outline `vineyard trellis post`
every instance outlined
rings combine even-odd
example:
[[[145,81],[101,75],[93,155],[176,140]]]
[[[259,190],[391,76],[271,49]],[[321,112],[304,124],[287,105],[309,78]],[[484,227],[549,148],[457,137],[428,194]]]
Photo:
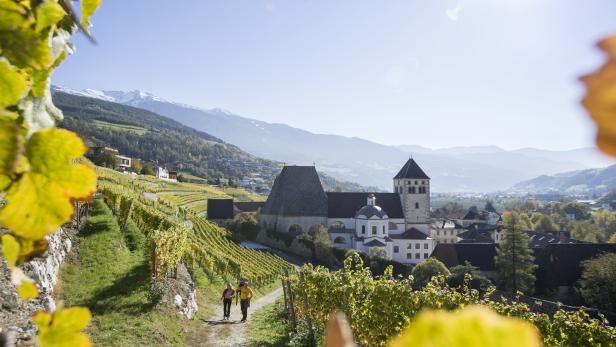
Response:
[[[309,331],[309,337],[311,346],[315,346],[316,344],[314,332],[313,328],[313,324],[310,309],[310,305],[308,301],[308,297],[305,289],[306,285],[305,279],[303,270],[299,272],[300,281],[299,285],[303,296],[304,309],[306,312],[306,320],[308,325]]]
[[[289,304],[288,309],[288,313],[291,319],[292,326],[292,330],[296,332],[296,325],[297,325],[295,313],[293,292],[291,282],[289,278],[289,274],[288,270],[285,270],[285,279],[283,282],[283,286],[287,292],[288,294],[288,298]]]

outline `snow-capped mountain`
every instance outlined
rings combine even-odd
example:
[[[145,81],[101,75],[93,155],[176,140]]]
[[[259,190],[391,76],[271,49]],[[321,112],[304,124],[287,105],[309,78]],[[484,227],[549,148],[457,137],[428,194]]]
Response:
[[[411,153],[432,179],[432,187],[434,192],[478,191],[483,192],[508,189],[516,183],[542,175],[555,174],[561,172],[607,166],[614,163],[600,156],[594,147],[568,151],[548,151],[537,149],[526,149],[510,151],[493,146],[460,147],[441,149],[433,149],[417,146],[391,146],[375,143],[361,138],[332,135],[317,134],[283,124],[274,124],[240,116],[222,109],[204,109],[165,100],[152,94],[139,91],[124,92],[89,90],[76,91],[60,87],[54,87],[54,91],[96,98],[142,108],[173,119],[183,124],[210,134],[239,147],[256,156],[291,164],[308,165],[316,163],[318,169],[339,179],[359,183],[365,186],[376,186],[382,189],[391,189],[391,179]]]
[[[164,102],[169,102],[169,101],[150,93],[139,90],[127,91],[116,91],[104,90],[90,89],[76,90],[61,86],[52,85],[52,92],[61,92],[69,94],[87,97],[94,98],[106,101],[114,102],[137,107],[142,103],[151,101]]]

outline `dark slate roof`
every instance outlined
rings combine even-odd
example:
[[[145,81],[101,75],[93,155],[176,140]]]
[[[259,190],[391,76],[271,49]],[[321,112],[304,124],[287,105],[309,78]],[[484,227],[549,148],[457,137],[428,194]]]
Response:
[[[234,207],[235,205],[236,212],[255,212],[265,204],[265,202],[259,201],[255,201],[253,202],[234,202]]]
[[[416,179],[414,178],[421,179],[429,179],[429,178],[416,162],[411,158],[405,163],[405,164],[394,178],[395,179],[402,179],[407,178]]]
[[[467,243],[471,242],[480,243],[489,243],[494,242],[488,233],[475,229],[471,229],[464,232],[458,234],[457,236],[463,239],[461,242]]]
[[[548,245],[544,248],[538,248],[534,249],[535,261],[541,269],[548,273],[556,285],[573,285],[580,277],[582,272],[581,265],[582,261],[594,258],[604,253],[616,253],[616,244],[589,244],[552,244]]]
[[[207,199],[207,219],[233,219],[234,215],[233,199]]]
[[[413,227],[412,227],[408,229],[403,233],[399,234],[390,234],[389,236],[393,239],[426,239],[429,237],[428,236],[419,230]]]
[[[356,212],[362,207],[366,205],[367,197],[370,194],[374,194],[376,198],[376,204],[380,206],[387,214],[391,218],[404,218],[402,207],[399,195],[396,193],[380,193],[358,192],[327,192],[327,204],[328,212],[327,214],[329,218],[354,218]]]
[[[495,271],[495,267],[494,258],[496,254],[496,245],[492,243],[467,243],[445,244],[439,243],[436,247],[431,256],[436,258],[442,262],[448,267],[464,264],[466,260],[483,271]]]
[[[261,209],[261,214],[287,216],[327,216],[328,210],[328,199],[323,189],[317,173],[314,166],[284,166],[281,172],[276,178],[270,194],[267,200]]]
[[[374,239],[370,241],[369,242],[364,244],[365,246],[372,247],[382,247],[386,246],[386,244],[376,239]]]
[[[367,205],[363,207],[356,213],[356,217],[360,216],[361,215],[367,217],[365,218],[370,218],[374,216],[381,218],[385,217],[387,214],[385,210],[384,210],[379,206],[377,206]]]
[[[529,247],[532,248],[544,247],[550,244],[569,244],[590,243],[583,241],[570,238],[570,232],[564,231],[526,231],[530,238]]]
[[[469,210],[465,216],[464,215],[463,220],[474,220],[478,218],[479,216],[479,214],[471,209],[469,209]]]

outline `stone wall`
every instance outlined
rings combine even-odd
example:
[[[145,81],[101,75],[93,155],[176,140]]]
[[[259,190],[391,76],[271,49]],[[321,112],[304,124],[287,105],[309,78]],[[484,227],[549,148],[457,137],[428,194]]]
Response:
[[[173,305],[179,312],[183,318],[192,319],[198,310],[196,299],[196,292],[195,285],[186,267],[183,263],[180,263],[176,269],[175,273],[169,276],[167,280],[169,288],[166,301],[173,303]]]
[[[0,340],[5,338],[5,345],[10,346],[20,341],[30,340],[34,335],[36,330],[31,320],[33,313],[40,310],[54,311],[56,306],[53,296],[53,290],[58,280],[60,267],[67,255],[72,249],[71,235],[75,234],[75,230],[68,227],[63,227],[46,238],[48,242],[48,250],[43,258],[36,258],[24,265],[23,269],[26,274],[35,281],[39,289],[39,295],[36,299],[25,302],[20,299],[14,286],[11,282],[8,268],[4,259],[0,256]]]

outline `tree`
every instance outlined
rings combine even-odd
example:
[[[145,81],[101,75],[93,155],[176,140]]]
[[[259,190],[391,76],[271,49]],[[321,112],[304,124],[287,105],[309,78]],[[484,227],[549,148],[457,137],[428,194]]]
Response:
[[[616,219],[613,212],[606,210],[601,210],[594,213],[592,217],[593,222],[598,226],[601,231],[602,235],[602,239],[606,240],[610,238],[616,229]]]
[[[237,239],[244,239],[254,241],[260,229],[258,221],[252,213],[238,213],[231,221],[227,223],[226,227],[235,235]]]
[[[616,243],[616,233],[614,233],[611,237],[608,242],[611,243]]]
[[[155,175],[155,173],[153,165],[149,162],[143,162],[143,165],[141,170],[141,174],[146,175]]]
[[[559,206],[560,213],[564,215],[570,214],[575,216],[575,220],[586,220],[590,219],[591,215],[591,211],[589,207],[583,204],[575,202],[569,202]]]
[[[109,150],[101,149],[103,150],[98,150],[93,152],[88,155],[89,159],[91,159],[94,164],[100,166],[110,168],[116,168],[119,164],[119,159],[115,155],[115,153]]]
[[[588,260],[581,263],[582,270],[582,275],[579,281],[579,291],[586,303],[590,306],[609,311],[616,312],[616,254],[612,253],[606,253],[594,259]]]
[[[490,212],[497,213],[497,211],[492,202],[493,201],[488,200],[485,205],[484,210]]]
[[[413,286],[416,288],[420,288],[426,286],[429,282],[433,276],[440,275],[449,276],[450,272],[444,264],[434,257],[431,257],[419,264],[414,267],[411,272],[414,278]]]
[[[503,240],[497,249],[497,254],[495,258],[495,263],[499,274],[498,283],[500,288],[513,292],[520,291],[524,293],[531,293],[534,287],[535,277],[534,272],[537,267],[534,263],[534,258],[528,245],[529,241],[528,235],[519,228],[520,218],[516,212],[503,214],[503,220],[505,228]]]
[[[575,223],[571,232],[573,238],[576,239],[594,243],[598,243],[604,241],[604,236],[598,226],[587,221],[580,222],[575,222]]]
[[[468,273],[472,278],[471,283],[471,287],[475,289],[485,290],[492,284],[486,277],[481,274],[478,267],[473,266],[472,264],[467,261],[462,265],[453,266],[450,270],[451,274],[448,278],[448,282],[451,287],[461,287],[464,283],[465,277]]]
[[[533,224],[533,230],[538,231],[554,231],[558,230],[558,228],[549,216],[542,214],[541,216],[535,224]]]
[[[387,259],[387,253],[384,247],[369,247],[369,254],[370,254],[377,258],[383,259]]]

